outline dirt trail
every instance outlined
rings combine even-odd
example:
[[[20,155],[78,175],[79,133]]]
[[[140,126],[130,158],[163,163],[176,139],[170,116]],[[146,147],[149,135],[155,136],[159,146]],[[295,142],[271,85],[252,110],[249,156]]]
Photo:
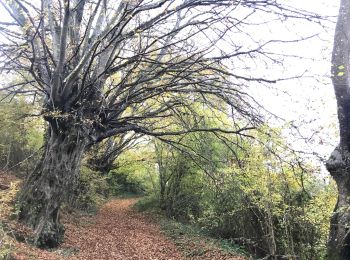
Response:
[[[182,259],[181,255],[177,250],[175,245],[161,233],[159,227],[149,221],[141,214],[132,209],[131,206],[135,203],[135,199],[119,199],[108,202],[100,211],[96,217],[90,219],[84,218],[79,220],[80,223],[74,223],[67,225],[65,243],[61,246],[64,248],[77,248],[78,252],[68,257],[70,259],[118,260],[121,259],[125,260],[132,259],[139,260]]]

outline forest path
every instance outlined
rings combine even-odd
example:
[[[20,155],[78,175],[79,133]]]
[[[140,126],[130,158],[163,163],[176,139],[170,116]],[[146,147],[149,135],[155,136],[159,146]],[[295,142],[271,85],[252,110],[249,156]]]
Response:
[[[107,260],[117,260],[121,259],[126,260],[138,260],[183,259],[173,243],[161,233],[159,227],[148,219],[143,215],[132,208],[137,199],[116,199],[109,202],[103,206],[97,215],[91,218],[82,218],[78,219],[79,223],[66,224],[66,236],[65,241],[62,247],[67,248],[76,248],[78,252],[69,256],[68,259]]]

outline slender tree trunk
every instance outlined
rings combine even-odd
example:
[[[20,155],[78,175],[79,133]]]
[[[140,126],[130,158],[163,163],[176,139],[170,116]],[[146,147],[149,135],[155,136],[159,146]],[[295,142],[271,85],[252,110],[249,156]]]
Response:
[[[34,243],[40,247],[55,247],[62,241],[64,233],[64,229],[62,225],[59,221],[59,211],[62,201],[67,200],[78,179],[80,165],[87,141],[81,135],[80,130],[73,124],[69,124],[72,126],[65,126],[65,128],[55,130],[51,125],[49,128],[49,133],[47,137],[45,150],[40,162],[34,171],[28,178],[19,197],[20,211],[19,216],[19,220],[34,229],[35,237]]]
[[[166,197],[166,211],[168,216],[177,218],[179,217],[176,211],[176,205],[178,202],[181,186],[182,179],[184,174],[183,170],[181,166],[177,166],[179,167],[176,167],[175,171],[172,175],[168,189],[168,193]]]
[[[338,200],[331,221],[330,231],[328,245],[328,259],[334,260],[343,259],[350,259],[350,237],[349,233],[350,223],[350,83],[350,0],[341,0],[339,13],[335,33],[332,57],[332,81],[337,102],[340,137],[339,145],[335,148],[326,164],[328,170],[336,182],[338,189]]]
[[[272,172],[268,171],[268,192],[270,200],[266,202],[265,209],[266,207],[267,214],[267,218],[266,223],[268,235],[267,240],[268,238],[268,242],[270,257],[272,259],[277,260],[277,248],[275,236],[274,226],[272,210],[273,206],[272,199],[272,192],[271,192],[273,188],[271,178],[271,173]]]
[[[159,200],[160,208],[163,210],[167,209],[166,208],[166,197],[165,199],[166,184],[162,180],[160,177],[160,196]]]

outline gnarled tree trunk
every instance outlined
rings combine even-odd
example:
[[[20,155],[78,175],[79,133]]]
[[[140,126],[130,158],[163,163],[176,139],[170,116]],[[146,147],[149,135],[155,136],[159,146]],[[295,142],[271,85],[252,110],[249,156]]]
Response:
[[[59,128],[50,126],[45,146],[45,150],[41,160],[34,171],[28,178],[25,183],[19,198],[20,207],[19,220],[23,222],[34,229],[35,235],[35,244],[40,247],[55,247],[62,241],[64,233],[64,228],[59,221],[59,209],[62,201],[67,199],[78,179],[80,165],[87,142],[82,136],[78,127],[74,122]]]
[[[328,259],[336,260],[339,259],[350,259],[350,82],[350,25],[350,0],[341,0],[339,14],[335,32],[334,45],[332,57],[332,80],[337,101],[340,136],[340,142],[331,155],[326,164],[328,170],[336,182],[338,189],[338,200],[331,221],[330,231],[328,245]]]
[[[350,259],[350,195],[350,154],[348,148],[338,146],[333,152],[327,163],[327,168],[335,180],[338,188],[338,199],[331,221],[330,231],[328,245],[328,259]]]

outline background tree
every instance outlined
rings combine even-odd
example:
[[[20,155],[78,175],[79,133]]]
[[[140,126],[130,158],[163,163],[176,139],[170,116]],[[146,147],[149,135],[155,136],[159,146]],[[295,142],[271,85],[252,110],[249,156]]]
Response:
[[[140,140],[140,135],[124,133],[117,136],[106,139],[105,141],[91,147],[91,148],[88,152],[88,164],[91,169],[98,171],[102,174],[106,175],[112,170],[118,167],[115,162],[120,155],[127,150],[134,147]]]
[[[54,247],[62,240],[64,229],[59,222],[59,209],[65,193],[76,186],[81,161],[84,153],[89,146],[112,136],[128,132],[163,137],[201,131],[247,135],[246,131],[254,128],[263,120],[258,114],[258,105],[245,88],[254,83],[275,83],[278,79],[265,77],[244,69],[247,64],[261,64],[278,63],[282,56],[269,50],[270,45],[291,41],[280,39],[255,39],[253,34],[249,35],[250,28],[257,25],[252,19],[260,14],[272,13],[275,19],[304,18],[311,20],[318,16],[283,5],[276,1],[189,0],[173,1],[169,0],[133,1],[123,0],[117,1],[49,0],[34,2],[14,0],[0,2],[13,19],[1,22],[1,32],[4,37],[0,46],[2,72],[15,74],[23,80],[14,84],[10,84],[2,89],[10,94],[23,93],[43,96],[42,115],[47,123],[47,135],[43,155],[35,170],[28,178],[19,198],[20,211],[19,219],[35,229],[35,243],[40,246]],[[233,123],[230,127],[198,128],[199,119],[182,131],[171,131],[169,126],[156,127],[156,122],[165,118],[183,114],[186,107],[186,113],[191,113],[191,103],[196,100],[210,107],[212,96],[231,107],[223,110],[241,124]],[[233,43],[230,37],[236,33],[242,35],[244,39]]]
[[[334,89],[337,102],[340,137],[340,141],[338,145],[332,153],[326,164],[328,170],[336,182],[338,189],[338,200],[331,220],[331,224],[328,247],[328,259],[349,259],[350,255],[350,237],[349,233],[350,215],[349,206],[350,208],[350,174],[349,170],[350,162],[350,96],[349,88],[350,70],[350,59],[349,55],[350,49],[350,1],[342,0],[340,3],[340,7],[338,19],[335,32],[333,52],[332,55],[332,68],[331,70]]]

